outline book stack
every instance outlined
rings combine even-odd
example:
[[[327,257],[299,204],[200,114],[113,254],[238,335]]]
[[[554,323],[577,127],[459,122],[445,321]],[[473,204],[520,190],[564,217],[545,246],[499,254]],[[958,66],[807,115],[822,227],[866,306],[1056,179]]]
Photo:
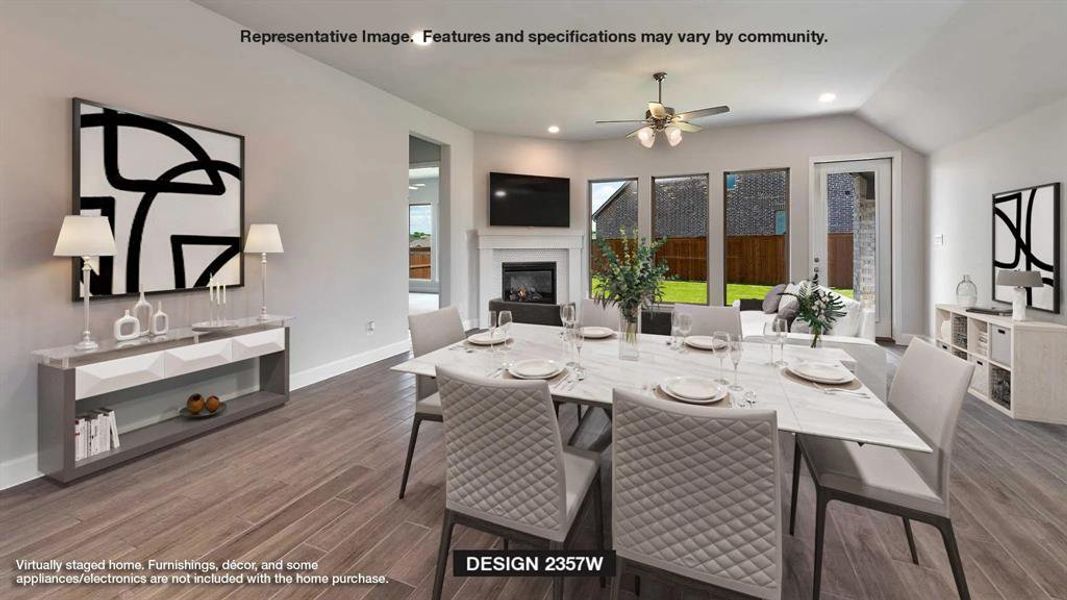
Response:
[[[81,460],[119,447],[119,438],[114,410],[107,408],[101,408],[79,416],[75,419],[75,460]]]

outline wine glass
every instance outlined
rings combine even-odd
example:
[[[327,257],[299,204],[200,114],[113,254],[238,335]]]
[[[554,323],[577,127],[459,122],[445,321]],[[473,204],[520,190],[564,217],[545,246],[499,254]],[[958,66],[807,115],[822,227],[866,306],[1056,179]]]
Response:
[[[680,337],[679,346],[680,351],[685,352],[684,340],[691,333],[693,322],[692,315],[683,313],[677,316],[677,323],[678,333]]]
[[[740,391],[744,389],[738,382],[739,373],[738,369],[741,362],[744,350],[742,337],[735,335],[730,337],[728,349],[728,353],[731,361],[734,367],[734,379],[733,384],[729,386],[729,390]]]
[[[501,310],[498,316],[498,329],[502,331],[503,337],[502,345],[503,357],[503,363],[502,365],[505,369],[511,365],[508,359],[509,353],[513,346],[513,338],[509,335],[510,331],[510,326],[513,321],[512,311],[506,310]]]
[[[714,356],[719,360],[719,377],[716,381],[723,384],[729,383],[725,376],[724,369],[724,361],[729,353],[730,341],[730,335],[722,331],[714,331],[712,338],[712,348]]]
[[[676,310],[671,312],[671,338],[669,344],[672,349],[677,349],[680,343],[678,335],[678,320],[680,313]]]
[[[764,323],[763,330],[763,337],[764,341],[770,350],[770,358],[766,365],[775,365],[774,352],[778,334],[775,328],[776,326],[777,319]]]
[[[784,358],[784,346],[788,333],[788,322],[783,319],[777,318],[772,321],[776,340],[779,347],[779,352],[780,360],[774,363],[775,365],[780,367],[788,365]]]
[[[584,337],[578,328],[572,328],[572,338],[576,356],[576,361],[574,366],[575,374],[579,381],[585,379],[585,373],[584,369],[581,365],[581,351],[584,344]]]

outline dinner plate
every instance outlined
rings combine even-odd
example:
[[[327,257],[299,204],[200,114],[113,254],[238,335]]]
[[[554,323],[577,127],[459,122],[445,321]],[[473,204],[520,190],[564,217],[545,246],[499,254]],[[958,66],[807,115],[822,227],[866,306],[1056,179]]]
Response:
[[[660,385],[660,389],[671,397],[687,402],[706,404],[717,402],[726,397],[727,391],[723,386],[712,380],[698,377],[686,376],[677,376],[665,379]]]
[[[685,344],[691,347],[703,350],[713,350],[717,348],[722,348],[726,342],[722,340],[716,340],[711,336],[695,335],[693,336],[689,336],[684,339]]]
[[[508,371],[512,376],[522,379],[549,379],[557,375],[564,370],[565,366],[555,360],[547,359],[525,359],[517,362],[508,367]]]
[[[825,384],[845,384],[855,380],[855,375],[850,371],[841,365],[834,363],[810,361],[801,361],[786,367],[790,373],[807,380]]]
[[[588,326],[580,328],[580,333],[583,338],[594,339],[599,339],[611,337],[614,333],[614,332],[611,328],[598,326]]]
[[[467,338],[467,341],[473,344],[487,346],[501,343],[508,339],[504,331],[498,329],[493,332],[491,337],[491,332],[487,331],[473,334]]]

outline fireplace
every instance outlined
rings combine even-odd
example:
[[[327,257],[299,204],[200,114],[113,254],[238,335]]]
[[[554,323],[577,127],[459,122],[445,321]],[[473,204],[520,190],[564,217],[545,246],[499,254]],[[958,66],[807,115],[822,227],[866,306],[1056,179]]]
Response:
[[[503,262],[502,267],[502,299],[510,301],[550,304],[556,304],[556,262]]]

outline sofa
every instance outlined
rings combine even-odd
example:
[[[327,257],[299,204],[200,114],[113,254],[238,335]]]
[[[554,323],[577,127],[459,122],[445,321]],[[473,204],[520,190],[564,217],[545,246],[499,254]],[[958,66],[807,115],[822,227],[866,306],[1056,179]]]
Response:
[[[777,318],[785,319],[790,325],[790,333],[811,333],[806,324],[796,319],[796,299],[787,294],[795,293],[805,282],[776,285],[763,300],[756,299],[736,300],[733,304],[741,310],[742,330],[744,336],[754,336],[763,334],[765,324]],[[865,309],[861,303],[850,298],[836,294],[827,288],[821,288],[826,292],[839,297],[845,305],[846,315],[838,319],[831,331],[825,332],[828,336],[860,338],[875,342],[875,311]]]

